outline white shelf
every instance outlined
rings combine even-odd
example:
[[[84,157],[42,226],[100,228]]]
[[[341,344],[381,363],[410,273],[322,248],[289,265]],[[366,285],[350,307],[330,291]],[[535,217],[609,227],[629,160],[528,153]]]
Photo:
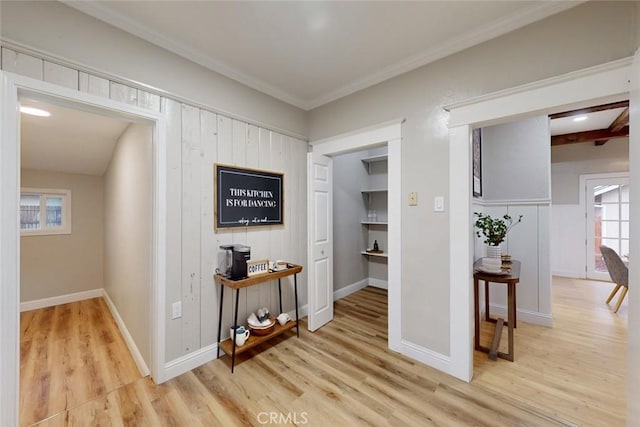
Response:
[[[363,158],[360,160],[364,163],[368,163],[366,164],[377,162],[386,161],[388,160],[388,156],[389,155],[385,154],[383,155],[379,155],[368,157]]]
[[[389,190],[387,189],[364,189],[360,191],[363,193],[373,193],[386,192]]]
[[[361,224],[366,225],[388,225],[388,222],[372,221],[361,221]]]
[[[362,251],[361,254],[369,256],[379,257],[384,258],[388,258],[388,254],[386,253],[371,253],[364,251]]]

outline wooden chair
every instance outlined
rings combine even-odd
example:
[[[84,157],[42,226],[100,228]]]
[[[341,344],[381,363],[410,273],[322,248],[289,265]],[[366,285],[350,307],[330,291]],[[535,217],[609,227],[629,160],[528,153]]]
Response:
[[[603,245],[600,248],[606,266],[612,280],[616,285],[612,292],[610,294],[606,301],[606,305],[611,301],[619,289],[623,288],[620,296],[615,306],[614,313],[617,313],[628,291],[628,268],[617,253],[612,249]]]

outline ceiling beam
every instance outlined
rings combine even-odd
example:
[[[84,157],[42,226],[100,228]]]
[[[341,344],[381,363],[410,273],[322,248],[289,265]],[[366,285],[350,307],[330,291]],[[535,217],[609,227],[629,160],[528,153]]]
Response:
[[[619,131],[624,127],[629,125],[629,108],[627,107],[614,121],[610,126],[609,129],[610,131],[615,132]]]
[[[623,101],[607,104],[569,111],[549,115],[549,119],[556,119],[565,117],[569,117],[578,115],[582,115],[595,112],[602,111],[619,108],[629,108],[629,100]]]
[[[624,137],[629,135],[629,127],[625,126],[617,132],[613,132],[608,129],[595,130],[559,135],[551,136],[551,145],[554,146],[564,145],[591,141],[606,140],[614,138]]]
[[[629,125],[629,108],[627,107],[621,113],[613,122],[608,129],[611,132],[615,132],[619,131],[625,127]],[[601,140],[595,140],[595,146],[601,146],[607,143],[609,139],[605,139]]]

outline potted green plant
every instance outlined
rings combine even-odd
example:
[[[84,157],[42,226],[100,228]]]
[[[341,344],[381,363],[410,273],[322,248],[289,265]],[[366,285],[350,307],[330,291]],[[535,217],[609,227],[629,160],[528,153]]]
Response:
[[[519,215],[518,219],[515,222],[512,217],[508,215],[503,215],[502,217],[494,218],[489,215],[479,212],[474,212],[474,214],[477,218],[474,223],[476,229],[476,235],[479,237],[484,237],[484,243],[488,245],[487,256],[492,257],[501,257],[501,250],[500,245],[505,239],[509,231],[516,225],[522,221],[523,215]]]

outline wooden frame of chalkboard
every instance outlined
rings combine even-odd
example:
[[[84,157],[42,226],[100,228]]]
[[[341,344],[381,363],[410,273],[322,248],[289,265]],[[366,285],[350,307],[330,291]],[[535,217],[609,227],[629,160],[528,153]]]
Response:
[[[284,225],[284,174],[275,172],[233,166],[216,163],[214,170],[214,201],[215,229],[256,227],[263,226]]]

